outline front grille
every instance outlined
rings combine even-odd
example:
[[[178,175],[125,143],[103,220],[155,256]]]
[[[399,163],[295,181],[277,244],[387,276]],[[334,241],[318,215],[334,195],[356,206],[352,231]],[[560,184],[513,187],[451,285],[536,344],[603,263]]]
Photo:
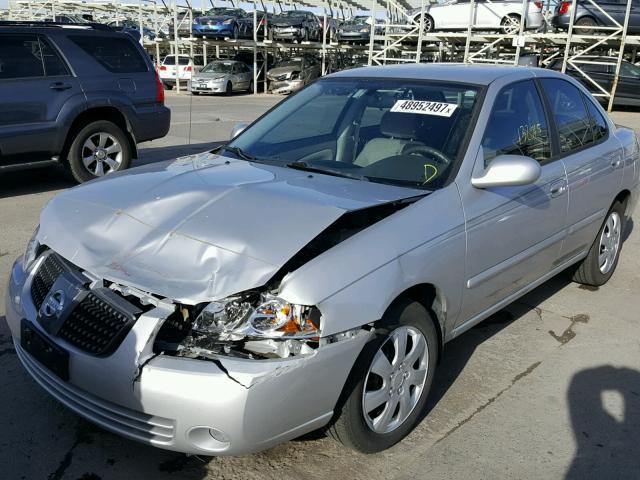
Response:
[[[31,293],[33,302],[37,310],[39,310],[46,296],[60,274],[66,270],[62,260],[55,254],[52,254],[47,256],[34,276],[31,288]]]
[[[91,290],[82,301],[75,307],[58,332],[58,336],[73,345],[91,354],[101,356],[113,353],[129,330],[140,312],[136,307],[119,298],[103,298],[107,295],[118,295],[109,290],[100,289],[98,295]],[[119,300],[127,304],[127,308],[119,309],[114,307],[114,303]]]
[[[90,354],[98,356],[105,356],[114,353],[141,313],[140,309],[110,289],[104,288],[98,288],[93,290],[85,290],[86,293],[70,312],[57,331],[51,333],[63,339],[70,344]],[[39,310],[49,292],[61,274],[76,269],[56,254],[52,253],[47,256],[38,269],[33,278],[31,289],[32,300],[35,307]]]

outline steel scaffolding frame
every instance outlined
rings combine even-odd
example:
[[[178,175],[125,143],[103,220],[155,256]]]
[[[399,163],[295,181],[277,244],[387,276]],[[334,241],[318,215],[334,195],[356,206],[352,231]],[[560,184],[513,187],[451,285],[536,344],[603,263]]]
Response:
[[[581,75],[599,91],[593,95],[606,98],[611,111],[626,47],[633,47],[633,56],[640,43],[640,36],[627,34],[632,0],[626,0],[626,15],[622,24],[609,16],[612,27],[592,27],[599,35],[583,35],[574,25],[578,1],[572,0],[570,23],[566,32],[550,32],[550,19],[558,0],[544,0],[544,24],[537,32],[527,31],[522,21],[515,33],[487,32],[475,24],[477,8],[476,0],[470,0],[469,27],[463,32],[424,32],[425,11],[432,0],[250,0],[245,2],[253,5],[254,27],[253,38],[209,40],[180,35],[180,26],[214,5],[214,0],[200,0],[198,8],[193,0],[184,0],[187,5],[179,5],[177,0],[9,0],[9,18],[17,20],[43,20],[59,14],[90,14],[97,22],[120,21],[126,18],[137,21],[141,30],[141,43],[160,62],[162,54],[201,54],[206,58],[223,58],[241,50],[252,50],[254,59],[254,93],[267,90],[259,64],[266,68],[270,52],[275,58],[312,51],[320,55],[323,74],[328,73],[337,58],[359,55],[366,58],[369,65],[431,61],[458,61],[466,63],[519,64],[523,55],[536,55],[543,66],[558,58],[563,58],[562,71],[570,67]],[[259,33],[259,22],[269,10],[274,13],[287,8],[305,8],[309,7],[323,8],[324,29],[320,41],[291,44],[273,41]],[[368,12],[371,18],[371,34],[368,44],[338,44],[329,36],[327,19],[351,16],[358,12]],[[605,50],[617,59],[612,91],[602,88],[580,65],[600,63],[583,57],[601,54]],[[158,31],[172,29],[173,38],[149,40],[142,35],[143,25]],[[588,3],[608,16],[595,0],[580,0]],[[522,0],[521,19],[526,17],[528,0]],[[265,64],[257,60],[262,53]],[[413,7],[418,8],[418,13],[409,10]],[[484,4],[491,4],[493,0],[486,0]],[[227,0],[233,6],[235,0]]]

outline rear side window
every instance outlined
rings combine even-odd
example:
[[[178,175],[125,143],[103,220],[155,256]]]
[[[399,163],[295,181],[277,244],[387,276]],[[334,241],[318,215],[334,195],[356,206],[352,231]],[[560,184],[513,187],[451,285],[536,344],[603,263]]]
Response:
[[[42,61],[39,43],[37,36],[33,35],[0,35],[0,79],[39,77],[44,76],[44,66]]]
[[[484,135],[482,143],[485,166],[489,165],[496,156],[504,154],[521,155],[530,157],[541,162],[550,158],[551,152],[550,137],[542,102],[533,81],[524,81],[512,84],[502,89],[496,98]]]
[[[557,126],[560,146],[560,152],[564,154],[579,149],[593,141],[590,118],[583,101],[581,92],[573,85],[563,80],[555,79],[542,79],[541,83],[550,103],[555,122]]]
[[[113,73],[136,73],[149,71],[147,65],[142,56],[130,39],[116,36],[72,35],[68,38],[91,56],[107,70]]]
[[[68,69],[65,63],[52,46],[46,39],[40,37],[40,44],[45,70],[47,76],[64,76],[70,74]]]
[[[604,117],[591,99],[584,98],[585,103],[589,112],[591,129],[592,141],[596,142],[607,136],[608,131],[607,124]]]

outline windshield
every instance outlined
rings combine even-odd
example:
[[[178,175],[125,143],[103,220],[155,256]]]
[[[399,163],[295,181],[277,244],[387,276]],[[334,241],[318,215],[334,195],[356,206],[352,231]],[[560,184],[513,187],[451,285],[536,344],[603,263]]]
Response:
[[[307,12],[298,11],[292,10],[294,11],[286,11],[281,14],[281,16],[286,17],[301,17],[305,15],[306,13]]]
[[[206,65],[201,71],[201,73],[232,73],[233,63],[227,62],[214,61]]]
[[[376,182],[431,189],[439,188],[447,182],[464,141],[478,97],[479,88],[460,84],[403,80],[353,79],[328,79],[318,81],[279,105],[232,141],[229,146],[242,153],[242,157],[294,168],[301,168]]]
[[[357,25],[368,25],[368,21],[369,17],[365,16],[361,16],[363,17],[355,17],[351,19],[344,23],[350,24]]]
[[[233,13],[232,9],[222,7],[220,8],[214,8],[207,11],[206,15],[209,16],[229,15],[233,14]]]

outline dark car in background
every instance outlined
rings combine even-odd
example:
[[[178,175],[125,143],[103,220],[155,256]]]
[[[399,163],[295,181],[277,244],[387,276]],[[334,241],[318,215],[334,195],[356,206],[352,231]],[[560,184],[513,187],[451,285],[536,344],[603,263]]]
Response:
[[[134,39],[139,40],[140,38],[140,26],[138,22],[128,19],[109,22],[107,25],[116,31],[121,31],[133,36]],[[153,41],[157,38],[164,38],[164,34],[161,32],[157,32],[149,27],[142,25],[142,35],[144,40],[149,41]]]
[[[149,56],[130,36],[96,24],[84,26],[44,23],[0,22],[0,171],[62,163],[79,183],[128,168],[137,154],[137,143],[164,137],[170,129],[170,110],[164,106],[164,91]]]
[[[612,91],[617,62],[617,57],[599,56],[588,56],[584,55],[573,61],[577,67],[584,72],[607,92]],[[640,106],[640,67],[629,62],[622,60],[619,79],[613,104],[620,105]],[[604,93],[590,81],[573,66],[568,62],[566,73],[580,81],[593,94]],[[548,68],[558,71],[562,69],[563,59],[555,59]],[[596,98],[603,102],[608,100],[606,96],[597,96]]]
[[[344,21],[340,26],[338,32],[338,37],[339,41],[351,41],[356,42],[369,41],[371,32],[371,17],[367,15],[358,15]],[[376,31],[378,33],[382,33],[380,27],[380,32]]]
[[[275,16],[272,22],[272,35],[274,40],[311,41],[309,40],[317,41],[322,39],[322,30],[321,25],[316,15],[309,11],[297,10],[290,10]]]
[[[211,9],[203,16],[194,19],[192,27],[193,35],[198,38],[228,38],[237,39],[243,37],[248,38],[253,36],[253,15],[250,15],[245,11],[239,8],[216,7]]]
[[[590,2],[583,0],[578,0],[576,4],[576,10],[574,24],[574,33],[586,35],[591,35],[597,32],[597,27],[614,27],[618,26],[610,19],[612,18],[622,26],[624,23],[627,5],[627,0],[612,0],[598,1],[597,3],[603,11],[599,9]],[[568,30],[572,13],[572,1],[559,1],[555,8],[551,23],[555,27],[562,30]],[[640,33],[640,0],[632,0],[628,29],[628,33],[632,33],[636,34]],[[611,33],[610,31],[602,30],[602,33]],[[611,18],[604,14],[604,10]]]

